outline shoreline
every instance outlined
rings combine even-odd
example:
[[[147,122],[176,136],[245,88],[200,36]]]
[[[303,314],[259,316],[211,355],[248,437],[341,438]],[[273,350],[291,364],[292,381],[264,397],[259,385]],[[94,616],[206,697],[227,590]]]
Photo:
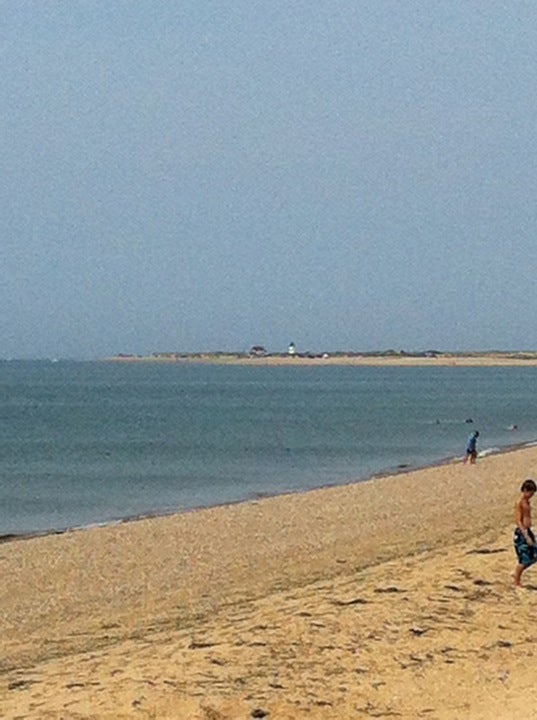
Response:
[[[107,521],[97,521],[84,525],[76,525],[60,528],[0,534],[0,545],[14,542],[31,540],[37,538],[81,532],[86,532],[101,528],[134,523],[147,520],[177,516],[213,509],[232,507],[238,505],[252,503],[265,499],[302,495],[331,488],[346,487],[390,477],[396,477],[429,469],[461,463],[463,456],[449,457],[437,459],[423,465],[388,468],[374,472],[362,478],[354,478],[335,483],[323,484],[297,490],[291,490],[274,493],[258,493],[253,496],[220,503],[200,505],[194,507],[165,509],[114,518]],[[531,440],[512,444],[497,448],[485,449],[478,454],[478,460],[488,457],[510,453],[537,445],[537,438]]]
[[[172,515],[4,544],[0,558],[7,582],[0,588],[0,626],[4,650],[0,666],[0,702],[6,717],[39,718],[91,714],[95,719],[149,717],[233,720],[261,707],[278,720],[355,718],[375,713],[409,718],[482,717],[466,711],[476,699],[475,677],[483,678],[502,701],[514,691],[526,701],[529,693],[518,684],[527,678],[534,696],[531,663],[525,676],[520,669],[535,640],[528,636],[534,604],[531,596],[536,570],[528,572],[527,590],[518,595],[509,582],[515,562],[511,539],[513,508],[522,480],[537,471],[537,445],[487,455],[474,466],[451,463],[355,483]],[[490,709],[489,691],[478,698]],[[456,698],[449,690],[457,684]]]

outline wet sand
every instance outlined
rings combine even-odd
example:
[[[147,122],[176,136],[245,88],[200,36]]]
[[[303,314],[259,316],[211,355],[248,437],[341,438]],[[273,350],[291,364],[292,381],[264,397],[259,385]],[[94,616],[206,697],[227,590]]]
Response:
[[[527,572],[526,589],[514,590],[511,577],[515,562],[511,541],[513,507],[521,480],[537,473],[536,446],[481,459],[475,467],[450,464],[356,484],[88,530],[8,542],[0,545],[0,565],[4,580],[0,593],[2,650],[0,684],[0,716],[7,718],[165,718],[223,720],[264,716],[277,719],[386,717],[419,718],[515,718],[537,704],[533,664],[533,609],[537,601],[537,569]]]

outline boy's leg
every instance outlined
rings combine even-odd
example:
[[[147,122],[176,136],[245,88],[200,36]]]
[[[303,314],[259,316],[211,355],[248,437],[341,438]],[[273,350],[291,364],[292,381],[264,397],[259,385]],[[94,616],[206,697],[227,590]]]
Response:
[[[521,564],[517,564],[514,575],[514,582],[515,586],[521,586],[521,578],[522,574],[525,569],[525,566]]]

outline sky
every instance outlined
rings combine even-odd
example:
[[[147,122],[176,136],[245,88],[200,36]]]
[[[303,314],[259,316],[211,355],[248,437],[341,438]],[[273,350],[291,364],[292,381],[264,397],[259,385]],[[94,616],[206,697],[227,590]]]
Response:
[[[531,317],[537,315],[537,143],[535,139],[537,104],[537,6],[533,1],[461,0],[53,0],[0,0],[0,358],[97,358],[119,353],[245,350],[256,343],[280,352],[293,340],[299,350],[536,349],[537,337]]]

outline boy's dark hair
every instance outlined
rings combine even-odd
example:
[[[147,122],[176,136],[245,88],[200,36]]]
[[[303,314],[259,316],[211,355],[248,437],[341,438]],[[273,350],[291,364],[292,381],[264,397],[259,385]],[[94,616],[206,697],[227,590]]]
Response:
[[[536,492],[537,490],[537,485],[533,479],[526,479],[522,484],[521,488],[521,492],[527,491],[531,491]]]

